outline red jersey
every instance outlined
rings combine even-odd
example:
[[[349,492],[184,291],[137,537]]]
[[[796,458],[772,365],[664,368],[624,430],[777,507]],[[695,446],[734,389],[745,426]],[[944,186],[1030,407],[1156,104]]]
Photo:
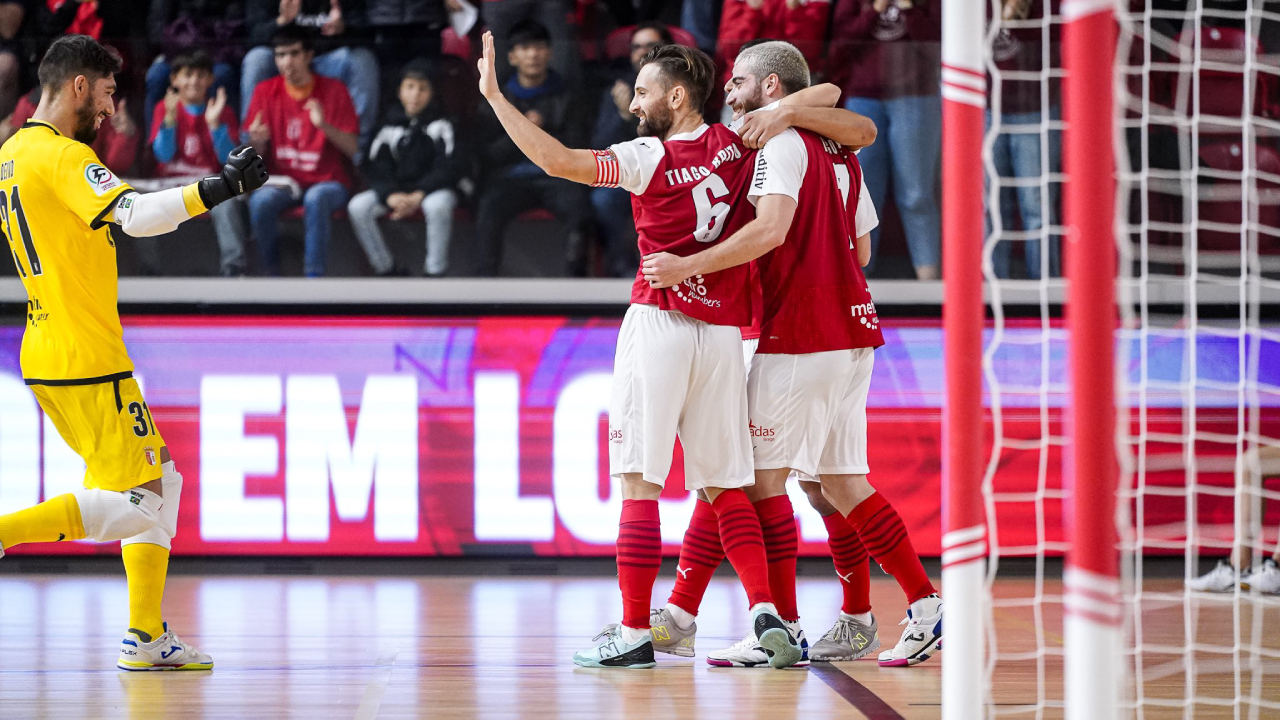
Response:
[[[748,195],[752,202],[767,194],[788,195],[797,201],[797,210],[784,244],[758,259],[763,297],[763,316],[758,353],[801,354],[884,345],[877,313],[856,255],[854,239],[870,231],[875,223],[858,212],[859,206],[870,207],[864,193],[861,168],[855,156],[839,144],[808,131],[790,129],[770,141],[758,154]]]
[[[311,93],[299,99],[291,97],[283,77],[277,76],[259,83],[254,92],[246,117],[250,127],[260,113],[270,132],[269,151],[265,154],[269,173],[291,177],[304,187],[327,181],[336,181],[349,186],[350,180],[347,168],[347,159],[338,148],[328,141],[321,129],[312,124],[306,104],[314,98],[320,102],[327,123],[342,132],[358,133],[358,120],[349,94],[342,82],[315,74]]]
[[[664,252],[686,257],[730,236],[755,216],[749,204],[740,201],[749,181],[754,153],[743,146],[737,134],[722,125],[703,125],[695,131],[674,136],[664,142],[647,137],[612,146],[609,150],[597,152],[597,187],[622,187],[632,193],[633,212],[641,256]],[[713,325],[748,326],[752,320],[750,280],[746,265],[706,275],[693,277],[678,286],[659,290],[652,289],[638,270],[630,302],[677,311]]]
[[[167,163],[157,162],[155,174],[167,177],[189,176],[220,172],[224,161],[219,159],[203,112],[192,115],[183,108],[178,108],[176,125],[176,151],[173,158]],[[233,145],[238,145],[238,125],[235,112],[229,107],[225,107],[220,118],[223,126],[227,129]],[[163,126],[165,107],[162,101],[156,105],[151,126],[151,134],[147,144],[152,144]]]

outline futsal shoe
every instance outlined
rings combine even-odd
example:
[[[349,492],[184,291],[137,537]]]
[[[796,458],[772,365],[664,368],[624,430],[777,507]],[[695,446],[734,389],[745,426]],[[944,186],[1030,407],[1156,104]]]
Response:
[[[694,621],[687,629],[679,627],[671,612],[665,608],[655,608],[650,611],[650,624],[653,649],[657,652],[665,653],[683,657],[693,657],[697,627]]]
[[[133,671],[212,670],[214,665],[212,658],[180,639],[176,634],[169,630],[166,623],[164,627],[165,631],[160,637],[151,642],[144,642],[135,632],[129,632],[122,641],[117,663],[117,667],[123,670]]]
[[[835,624],[819,641],[811,650],[810,657],[813,661],[826,662],[849,661],[859,660],[880,648],[881,644],[878,635],[878,625],[873,615],[869,624],[861,622],[850,615],[842,613]]]
[[[1250,571],[1240,577],[1240,585],[1243,590],[1256,590],[1262,593],[1276,594],[1280,592],[1280,567],[1273,558],[1266,558],[1259,569]]]
[[[750,668],[771,666],[770,657],[761,645],[754,632],[728,648],[708,654],[707,659],[708,664],[719,667],[739,667]],[[792,637],[796,638],[801,649],[801,658],[792,667],[806,667],[810,665],[809,645],[803,631],[798,623],[786,623],[787,628]]]
[[[1194,591],[1209,592],[1229,592],[1234,589],[1236,580],[1235,571],[1232,565],[1225,560],[1219,560],[1216,566],[1209,572],[1186,583],[1188,588]]]
[[[907,616],[899,625],[907,625],[896,647],[879,654],[879,665],[883,667],[897,667],[914,665],[925,661],[940,648],[942,637],[943,604],[938,595],[934,594],[914,602],[907,610]]]
[[[573,660],[576,665],[591,668],[608,668],[641,669],[655,667],[654,646],[650,634],[645,634],[634,643],[627,643],[622,635],[622,625],[611,624],[592,639],[599,642],[595,647],[575,653]]]

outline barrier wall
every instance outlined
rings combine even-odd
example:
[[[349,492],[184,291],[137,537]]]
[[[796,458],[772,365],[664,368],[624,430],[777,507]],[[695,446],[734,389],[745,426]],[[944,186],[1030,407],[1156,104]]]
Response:
[[[126,316],[126,339],[156,422],[186,480],[175,555],[612,555],[620,500],[616,482],[609,479],[607,409],[618,318],[549,316],[428,317]],[[871,480],[895,503],[923,555],[940,553],[940,426],[943,376],[940,321],[893,318],[876,357],[869,407]],[[41,413],[18,368],[21,327],[0,328],[0,512],[8,512],[78,487],[84,469]],[[1042,433],[1036,408],[1046,402],[1059,423],[1066,355],[1059,329],[1044,337],[1037,323],[1007,327],[994,380],[1019,391],[1000,431],[1032,441]],[[1009,493],[1060,487],[1061,447],[1048,447],[1044,459],[1035,447],[1003,457]],[[692,507],[678,454],[662,503],[663,536],[674,555]],[[1213,387],[1232,383],[1242,348],[1206,334],[1197,347],[1200,367]],[[793,487],[805,554],[826,554],[824,524]],[[1035,545],[1037,523],[1029,511],[998,518],[1002,546]],[[1185,347],[1172,340],[1153,347],[1148,362],[1152,377],[1179,378]],[[115,547],[67,543],[16,549],[17,553],[112,553]],[[1263,346],[1264,380],[1280,386],[1280,342]],[[1168,508],[1147,508],[1149,524],[1170,524],[1185,510],[1183,500],[1171,498]],[[1052,354],[1054,370],[1043,393],[1041,378],[1025,376],[1043,351]],[[1226,390],[1203,390],[1200,403],[1234,410],[1237,395]],[[1202,508],[1201,522],[1230,524],[1230,501]],[[1230,484],[1232,468],[1211,469],[1200,481]],[[1056,540],[1058,507],[1047,503],[1044,525]],[[1152,404],[1177,408],[1182,397],[1172,394]],[[1206,431],[1215,423],[1211,408],[1200,415]],[[1263,422],[1278,421],[1275,406]]]

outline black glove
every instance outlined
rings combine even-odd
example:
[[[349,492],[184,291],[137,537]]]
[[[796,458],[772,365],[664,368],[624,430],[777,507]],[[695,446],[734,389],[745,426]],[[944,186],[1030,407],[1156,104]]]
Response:
[[[244,194],[263,186],[268,178],[263,159],[251,145],[241,145],[231,152],[220,174],[205,178],[198,183],[198,190],[202,201],[208,210],[233,197]]]

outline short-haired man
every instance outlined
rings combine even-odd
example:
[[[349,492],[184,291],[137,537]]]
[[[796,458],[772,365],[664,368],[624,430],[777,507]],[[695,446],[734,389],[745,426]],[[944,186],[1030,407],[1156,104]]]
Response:
[[[752,483],[740,328],[751,320],[751,286],[746,267],[732,267],[723,272],[700,274],[675,287],[654,288],[637,275],[630,306],[619,334],[610,411],[610,473],[621,480],[623,500],[617,551],[623,603],[623,623],[606,628],[598,645],[574,655],[575,664],[591,667],[651,667],[654,662],[648,604],[662,555],[657,500],[669,473],[676,434],[684,446],[686,489],[704,491],[716,515],[725,553],[741,579],[752,611],[754,634],[773,667],[789,667],[802,659],[802,651],[772,605],[761,526],[743,488]],[[722,125],[707,127],[701,115],[715,81],[714,62],[699,50],[673,45],[658,47],[645,58],[636,81],[631,109],[640,119],[638,139],[598,151],[568,149],[544,132],[501,96],[494,75],[492,38],[486,36],[480,89],[519,149],[549,174],[584,184],[622,187],[631,191],[641,251],[691,254],[720,240],[748,222],[749,205],[731,202],[750,180],[751,156],[738,137]],[[819,94],[834,104],[834,90]]]
[[[325,275],[332,214],[346,205],[351,182],[347,167],[357,152],[358,119],[346,88],[341,82],[312,72],[313,53],[310,35],[293,25],[281,27],[272,38],[278,75],[258,84],[247,112],[249,140],[264,151],[270,173],[294,179],[302,190],[301,198],[293,197],[288,189],[272,186],[249,198],[250,221],[267,274],[280,273],[279,238],[279,214],[301,202],[304,209],[305,243],[304,273],[308,278]]]
[[[748,197],[756,206],[757,218],[721,244],[685,258],[662,252],[643,259],[643,273],[654,287],[672,287],[693,277],[757,261],[764,301],[759,349],[753,358],[748,383],[750,424],[765,431],[754,437],[755,485],[749,490],[771,549],[770,581],[780,613],[798,635],[795,595],[796,525],[785,485],[790,472],[821,482],[822,494],[856,532],[869,554],[900,583],[909,603],[907,627],[896,647],[880,654],[881,666],[915,665],[933,655],[942,637],[942,603],[920,563],[901,519],[891,505],[868,484],[866,406],[875,348],[884,345],[879,322],[861,267],[874,213],[857,217],[863,194],[859,162],[846,147],[818,133],[790,128],[777,132],[769,117],[747,116],[741,130],[744,138],[762,137],[767,140],[757,158]],[[736,117],[771,105],[809,85],[809,70],[801,52],[788,43],[776,41],[756,45],[739,54],[725,92]],[[751,637],[724,651],[707,656],[713,664],[754,665],[766,654]],[[866,639],[875,638],[876,624],[869,611],[854,620]],[[858,649],[870,653],[872,642]]]
[[[213,659],[179,639],[162,620],[161,607],[171,540],[175,536],[182,482],[133,374],[117,309],[117,271],[113,224],[136,238],[168,233],[191,217],[261,186],[268,179],[262,162],[252,147],[235,148],[219,173],[184,187],[141,195],[106,168],[88,145],[113,112],[112,96],[122,63],[118,54],[85,35],[69,35],[53,42],[38,69],[43,96],[32,118],[0,148],[0,225],[29,298],[20,362],[25,381],[62,438],[86,462],[85,488],[0,517],[0,552],[24,543],[87,539],[102,542],[120,541],[129,588],[130,626],[116,663],[123,670],[211,670]]]
[[[170,63],[170,88],[163,100],[155,106],[151,125],[151,147],[157,162],[156,174],[165,177],[179,177],[205,174],[216,171],[235,148],[238,126],[235,111],[228,105],[226,89],[220,88],[211,100],[208,93],[214,82],[213,63],[209,55],[200,49],[174,57]],[[210,211],[220,250],[220,273],[226,278],[245,274],[245,234],[243,208],[239,203],[225,203]]]

